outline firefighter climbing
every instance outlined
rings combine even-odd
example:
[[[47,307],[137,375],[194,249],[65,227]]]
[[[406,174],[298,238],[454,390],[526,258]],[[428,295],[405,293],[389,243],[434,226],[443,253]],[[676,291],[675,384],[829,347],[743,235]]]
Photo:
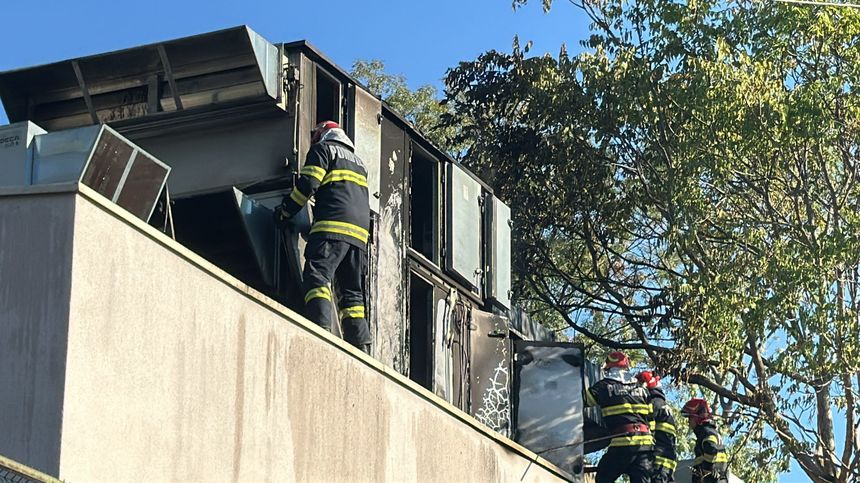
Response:
[[[652,472],[654,453],[654,439],[649,426],[652,408],[648,401],[649,393],[630,371],[630,359],[622,352],[612,352],[606,358],[604,368],[604,378],[585,391],[586,406],[599,406],[605,424],[613,436],[608,449],[599,462],[597,469],[596,483],[611,483],[623,474],[629,475],[631,483],[648,483]]]

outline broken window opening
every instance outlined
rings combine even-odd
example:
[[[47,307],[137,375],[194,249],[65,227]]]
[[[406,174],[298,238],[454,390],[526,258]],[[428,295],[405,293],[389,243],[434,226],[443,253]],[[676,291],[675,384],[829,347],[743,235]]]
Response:
[[[439,188],[438,184],[439,176],[439,163],[423,151],[418,149],[413,145],[412,157],[410,164],[410,218],[411,222],[410,233],[410,246],[436,264],[439,264],[439,219]]]
[[[433,286],[422,278],[412,272],[409,282],[409,355],[410,359],[409,366],[409,378],[427,389],[432,390],[433,372],[432,355],[433,299]]]
[[[321,122],[328,121],[334,121],[342,125],[341,112],[341,103],[342,95],[340,82],[333,76],[323,69],[317,66],[315,78],[316,80],[316,116],[315,125]]]

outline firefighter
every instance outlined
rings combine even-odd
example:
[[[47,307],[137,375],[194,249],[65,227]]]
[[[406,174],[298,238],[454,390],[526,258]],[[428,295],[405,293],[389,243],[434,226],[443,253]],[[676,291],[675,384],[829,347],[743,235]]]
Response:
[[[326,121],[317,125],[310,135],[312,144],[293,190],[275,211],[276,222],[281,226],[304,206],[310,197],[315,197],[314,218],[305,250],[305,264],[303,272],[305,314],[310,320],[330,331],[334,321],[331,286],[332,281],[336,279],[338,290],[338,307],[345,340],[369,354],[371,339],[365,312],[363,279],[367,263],[367,249],[370,215],[366,165],[355,153],[354,145],[338,124],[332,121]]]
[[[698,483],[727,483],[727,465],[728,459],[719,433],[712,420],[712,412],[705,399],[693,398],[684,405],[681,412],[686,416],[696,436],[695,453],[695,459],[692,466],[693,482]]]
[[[652,481],[656,483],[675,483],[674,473],[677,466],[676,443],[676,422],[666,402],[666,398],[660,383],[660,377],[650,371],[643,371],[636,376],[639,381],[649,391],[649,401],[653,409],[650,428],[655,440],[654,455],[655,455]]]
[[[608,449],[598,464],[596,483],[612,483],[623,474],[628,474],[631,483],[647,483],[651,481],[654,439],[649,428],[649,420],[652,409],[648,401],[648,392],[629,371],[630,361],[623,352],[612,352],[606,358],[604,368],[604,378],[585,391],[586,406],[599,406],[604,422],[612,437]]]

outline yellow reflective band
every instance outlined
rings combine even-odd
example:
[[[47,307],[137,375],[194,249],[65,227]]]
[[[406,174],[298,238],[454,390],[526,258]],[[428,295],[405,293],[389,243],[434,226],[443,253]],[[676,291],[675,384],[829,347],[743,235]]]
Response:
[[[365,307],[362,305],[360,306],[347,307],[340,310],[339,314],[341,319],[350,318],[365,318]]]
[[[693,462],[693,466],[698,465],[706,462],[711,464],[718,463],[724,463],[728,462],[728,458],[726,453],[722,452],[718,452],[717,454],[713,455],[707,455],[707,454],[697,457]]]
[[[321,182],[326,174],[326,170],[318,166],[307,165],[301,169],[300,174],[309,176],[316,179]]]
[[[589,406],[596,406],[599,404],[598,403],[594,396],[591,392],[590,390],[586,390],[585,394],[586,396],[586,405]]]
[[[652,412],[652,404],[635,404],[625,403],[619,405],[609,406],[601,409],[602,415],[605,416],[613,416],[625,414],[640,414],[647,415]]]
[[[660,456],[656,456],[655,461],[656,465],[665,467],[673,471],[677,468],[677,462],[671,459],[664,457]]]
[[[703,439],[703,443],[706,442],[710,441],[717,445],[721,444],[719,438],[715,435],[710,435]]]
[[[306,294],[304,299],[306,303],[315,298],[322,298],[331,301],[331,294],[330,289],[326,286],[310,289]]]
[[[661,423],[656,423],[656,428],[652,426],[652,430],[661,431],[670,434],[674,436],[676,435],[676,430],[675,426],[669,423],[663,422],[659,422]]]
[[[304,206],[308,199],[305,195],[300,192],[297,188],[294,188],[290,195],[290,199],[300,206]]]
[[[363,243],[367,243],[370,234],[364,229],[356,225],[344,222],[320,220],[315,222],[310,230],[310,234],[321,232],[327,232],[350,236],[359,240]]]
[[[653,431],[656,429],[656,421],[653,420],[649,422],[649,428],[652,432]]]
[[[612,447],[641,446],[646,445],[654,445],[654,440],[652,435],[636,435],[634,436],[627,436],[612,438],[611,442],[609,446]]]
[[[366,177],[354,171],[348,170],[332,170],[326,175],[322,181],[323,185],[333,182],[342,181],[352,182],[364,187],[367,187],[367,181]]]

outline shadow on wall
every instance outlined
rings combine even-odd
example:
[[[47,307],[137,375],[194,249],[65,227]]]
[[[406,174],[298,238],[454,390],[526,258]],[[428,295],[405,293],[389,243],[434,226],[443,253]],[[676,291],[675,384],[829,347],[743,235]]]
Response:
[[[0,273],[16,276],[0,276],[0,353],[4,354],[0,374],[0,454],[18,461],[25,461],[34,468],[52,475],[59,473],[62,414],[64,394],[71,284],[71,269],[75,195],[71,192],[45,197],[0,196]],[[67,202],[57,203],[58,196],[65,197]]]

